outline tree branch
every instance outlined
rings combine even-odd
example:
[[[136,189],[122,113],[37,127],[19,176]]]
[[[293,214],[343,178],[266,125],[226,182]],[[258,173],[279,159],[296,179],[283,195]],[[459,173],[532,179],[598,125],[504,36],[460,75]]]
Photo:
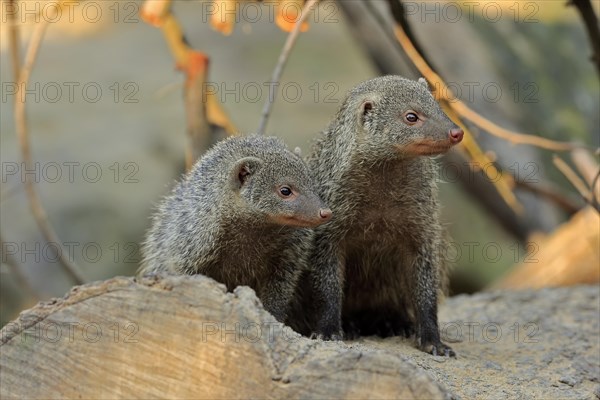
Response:
[[[579,148],[587,148],[584,144],[554,141],[543,137],[530,135],[509,130],[498,125],[477,113],[456,97],[440,76],[432,69],[414,45],[410,38],[398,22],[394,28],[395,34],[402,47],[408,56],[413,62],[420,72],[436,90],[436,94],[448,102],[449,106],[453,108],[459,115],[469,120],[474,124],[490,134],[508,141],[515,144],[527,144],[542,148],[549,150],[560,151],[569,151]],[[396,0],[390,0],[392,4]]]
[[[38,52],[50,19],[56,16],[49,16],[40,21],[35,27],[27,51],[23,67],[18,74],[17,89],[15,96],[15,107],[14,112],[16,127],[22,158],[26,168],[32,170],[33,164],[28,133],[25,102],[22,92],[27,85],[37,57]],[[37,224],[46,241],[54,244],[61,249],[56,254],[64,269],[76,284],[83,284],[85,280],[74,263],[66,256],[68,252],[62,244],[49,221],[35,187],[34,181],[30,180],[30,174],[25,174],[24,185],[32,213]],[[16,38],[11,36],[11,46],[18,45]],[[9,16],[12,19],[11,23],[15,23],[15,16],[12,12]],[[19,52],[13,48],[10,53],[15,56]],[[10,29],[9,34],[14,34],[14,30]],[[18,65],[18,62],[13,61],[13,65]],[[56,8],[52,8],[55,14],[57,12]]]
[[[171,0],[145,0],[140,11],[141,17],[144,21],[156,27],[160,28],[176,63],[177,68],[185,74],[184,98],[185,104],[188,145],[186,149],[186,169],[190,169],[195,161],[215,142],[222,138],[235,133],[235,128],[221,107],[213,94],[207,91],[206,81],[208,73],[209,57],[205,54],[190,47],[184,35],[180,23],[171,12]]]
[[[585,183],[569,165],[565,161],[554,155],[553,159],[553,163],[575,188],[580,194],[586,202],[596,209],[600,214],[600,205],[594,201],[594,197],[591,191],[587,188]]]
[[[599,74],[600,74],[600,34],[599,21],[589,0],[569,0],[567,4],[575,6],[579,12],[589,37],[593,53],[591,59],[595,65]]]
[[[14,82],[19,82],[19,74],[21,69],[20,60],[20,43],[19,26],[16,22],[15,18],[17,7],[16,0],[8,0],[6,13],[8,14],[9,24],[9,33],[12,69]]]
[[[539,184],[534,184],[524,181],[515,179],[515,185],[516,187],[545,198],[553,202],[570,215],[574,214],[582,208],[582,205],[561,193],[560,191],[553,187],[545,184],[537,183]]]
[[[491,169],[495,164],[491,160],[486,163],[476,162],[484,167],[474,172],[472,168],[477,155],[469,153],[469,158],[463,151],[450,151],[443,158],[444,165],[458,168],[457,175],[465,191],[474,198],[493,216],[502,227],[521,240],[525,241],[532,232],[548,229],[543,215],[535,211],[540,207],[545,207],[541,199],[537,201],[529,201],[527,196],[517,198],[526,201],[527,213],[527,218],[518,217],[514,210],[500,194],[496,184],[501,175],[494,175],[491,179],[485,172],[496,174]],[[369,56],[379,74],[393,74],[416,77],[420,75],[400,45],[393,31],[394,22],[377,3],[368,1],[362,2],[341,0],[337,2],[344,13],[350,31],[354,38]],[[444,104],[447,102],[440,98],[440,103],[444,109],[455,121],[460,123],[461,118],[454,115],[455,111]],[[506,186],[511,191],[517,184],[508,172],[501,179],[507,179]],[[509,153],[504,153],[503,158],[514,161],[521,162],[520,158],[513,158]],[[480,156],[486,157],[485,153],[479,149]],[[418,43],[418,38],[414,38],[414,43]],[[472,130],[479,128],[471,126]],[[463,140],[464,144],[468,141]]]
[[[294,28],[290,33],[287,38],[272,75],[271,80],[271,84],[279,81],[286,63],[298,37],[304,22],[318,3],[319,0],[309,0],[304,6],[300,17],[296,22]],[[257,131],[258,135],[264,135],[269,116],[275,99],[275,92],[269,94],[263,108],[259,127]]]

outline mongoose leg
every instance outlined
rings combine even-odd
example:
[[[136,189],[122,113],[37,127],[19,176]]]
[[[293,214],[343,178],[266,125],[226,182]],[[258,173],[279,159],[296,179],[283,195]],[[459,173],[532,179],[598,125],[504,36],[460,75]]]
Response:
[[[267,280],[261,290],[261,298],[265,309],[269,312],[279,321],[285,321],[289,311],[291,299],[293,298],[298,278],[297,271],[302,267],[293,263],[284,261],[277,267],[273,273]]]
[[[422,350],[433,355],[456,357],[455,352],[448,346],[441,342],[439,332],[437,317],[437,285],[432,285],[432,282],[437,282],[436,270],[436,266],[439,261],[435,255],[435,251],[422,249],[419,253],[416,260],[414,280],[413,306],[416,314],[416,327],[417,339]]]
[[[341,340],[343,336],[341,321],[342,290],[343,284],[341,281],[341,264],[335,251],[335,249],[328,240],[321,240],[316,243],[316,250],[313,254],[312,265],[318,265],[319,270],[314,273],[319,279],[311,279],[313,287],[314,299],[317,317],[316,328],[316,337],[325,340]]]

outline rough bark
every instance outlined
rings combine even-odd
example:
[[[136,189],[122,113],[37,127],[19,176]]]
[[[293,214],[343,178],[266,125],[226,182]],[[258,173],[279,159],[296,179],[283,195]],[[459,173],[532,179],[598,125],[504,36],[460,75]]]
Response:
[[[589,286],[516,292],[504,291],[450,298],[440,311],[441,336],[458,352],[458,358],[433,357],[416,349],[412,339],[396,338],[381,339],[370,337],[344,342],[325,342],[303,338],[274,320],[262,307],[251,288],[242,287],[228,294],[223,285],[203,276],[187,277],[117,278],[74,288],[65,298],[39,304],[1,330],[0,359],[0,397],[4,399],[23,398],[314,398],[587,398],[600,397],[600,344],[598,340],[600,325],[600,287]]]
[[[40,304],[3,329],[0,362],[0,394],[3,399],[16,398],[246,398],[445,398],[445,392],[428,374],[396,356],[362,346],[309,340],[278,323],[262,307],[251,289],[242,286],[233,293],[226,293],[225,287],[208,278],[199,276],[144,279],[140,282],[127,278],[119,278],[75,288],[63,299]]]

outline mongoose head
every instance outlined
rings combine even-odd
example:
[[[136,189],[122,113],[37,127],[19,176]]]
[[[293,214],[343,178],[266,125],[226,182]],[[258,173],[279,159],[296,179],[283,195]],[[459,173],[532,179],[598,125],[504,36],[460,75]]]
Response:
[[[363,135],[365,144],[374,154],[392,156],[416,156],[423,155],[430,156],[444,153],[463,139],[463,130],[452,122],[442,110],[430,91],[427,83],[422,77],[418,82],[395,76],[384,76],[364,82],[351,90],[346,105],[354,108],[357,127],[358,139]]]
[[[317,194],[317,190],[307,166],[299,155],[282,148],[275,148],[268,151],[259,153],[255,156],[242,157],[235,162],[230,174],[230,179],[235,194],[255,220],[271,224],[300,227],[315,227],[329,221],[332,216],[332,212],[324,203]]]

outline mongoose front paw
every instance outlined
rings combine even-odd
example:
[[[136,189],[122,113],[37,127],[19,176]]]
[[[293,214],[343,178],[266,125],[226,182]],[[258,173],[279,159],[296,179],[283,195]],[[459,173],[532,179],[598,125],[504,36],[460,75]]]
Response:
[[[427,343],[420,345],[420,349],[425,352],[431,354],[435,356],[456,357],[456,354],[453,349],[441,342],[436,343]]]
[[[343,332],[339,331],[327,332],[326,331],[319,333],[313,332],[310,337],[312,339],[316,339],[328,341],[339,341],[343,340],[344,337]]]
[[[332,341],[339,341],[343,340],[343,334],[341,333],[334,333],[329,335],[319,334],[318,333],[317,338],[321,340]]]

